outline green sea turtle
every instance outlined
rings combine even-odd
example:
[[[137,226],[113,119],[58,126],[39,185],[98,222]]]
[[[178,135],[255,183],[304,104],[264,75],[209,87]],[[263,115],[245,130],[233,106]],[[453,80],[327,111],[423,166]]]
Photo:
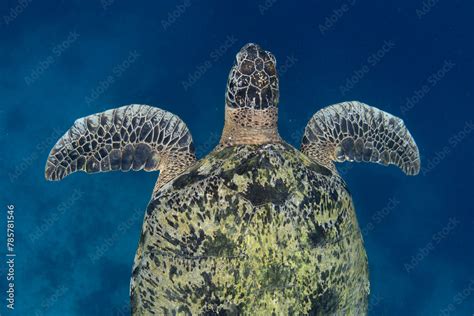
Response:
[[[414,140],[400,119],[378,109],[358,102],[346,102],[333,105],[316,112],[306,127],[299,152],[280,137],[277,129],[279,88],[275,57],[255,44],[247,44],[238,53],[227,83],[225,110],[225,124],[219,145],[206,157],[198,161],[195,156],[191,134],[186,126],[176,115],[147,105],[129,105],[79,119],[52,149],[47,161],[45,175],[48,180],[59,180],[80,169],[89,173],[114,170],[132,170],[161,171],[146,212],[131,277],[131,304],[133,315],[363,315],[367,313],[369,288],[367,258],[349,191],[335,168],[334,162],[363,161],[397,165],[408,175],[418,174],[420,167],[419,152]]]

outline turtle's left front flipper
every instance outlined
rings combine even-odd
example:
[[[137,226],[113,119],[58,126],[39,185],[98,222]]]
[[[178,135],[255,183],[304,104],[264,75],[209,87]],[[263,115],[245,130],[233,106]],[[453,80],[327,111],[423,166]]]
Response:
[[[419,151],[413,138],[401,119],[383,111],[359,102],[345,102],[329,106],[317,112],[307,124],[303,138],[301,148],[302,152],[330,169],[335,170],[334,161],[340,162],[347,161],[362,161],[379,163],[384,165],[393,164],[399,167],[408,175],[415,175],[419,173],[420,167],[420,160]]]
[[[129,105],[95,114],[76,120],[74,124],[58,141],[51,151],[47,160],[45,171],[45,177],[49,180],[59,180],[76,171],[84,171],[88,173],[103,172],[117,170],[127,171],[131,170],[160,171],[159,179],[155,187],[155,191],[182,172],[196,161],[192,137],[185,123],[177,116],[164,110],[146,105]]]

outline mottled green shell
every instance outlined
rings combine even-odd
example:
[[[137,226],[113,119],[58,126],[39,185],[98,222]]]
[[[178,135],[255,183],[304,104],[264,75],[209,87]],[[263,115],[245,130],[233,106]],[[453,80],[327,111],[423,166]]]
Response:
[[[368,280],[367,261],[362,238],[357,222],[351,198],[345,184],[337,174],[318,164],[287,144],[269,144],[269,145],[229,147],[210,154],[163,188],[149,205],[135,262],[131,287],[133,313],[139,315],[363,315],[367,313]]]

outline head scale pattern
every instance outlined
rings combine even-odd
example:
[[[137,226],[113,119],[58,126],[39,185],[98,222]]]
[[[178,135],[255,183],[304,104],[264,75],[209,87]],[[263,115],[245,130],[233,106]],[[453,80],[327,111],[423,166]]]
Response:
[[[257,44],[249,43],[242,48],[236,56],[236,62],[232,68],[229,75],[226,92],[226,105],[231,108],[244,108],[259,109],[276,108],[278,103],[279,95],[279,85],[276,67],[276,60],[273,54],[260,48]]]

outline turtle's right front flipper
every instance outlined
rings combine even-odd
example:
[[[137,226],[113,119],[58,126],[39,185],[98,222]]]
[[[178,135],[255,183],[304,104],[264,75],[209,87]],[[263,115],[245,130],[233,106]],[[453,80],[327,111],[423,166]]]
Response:
[[[119,170],[126,171],[133,170],[160,171],[160,177],[155,187],[155,191],[164,184],[173,179],[196,161],[193,144],[192,137],[186,125],[178,116],[166,111],[146,105],[129,105],[95,114],[76,120],[74,124],[58,141],[50,152],[45,169],[45,177],[49,180],[59,180],[76,171],[83,171],[91,173]]]
[[[302,142],[302,152],[330,169],[335,170],[333,162],[354,161],[362,161],[379,163],[385,165],[393,164],[397,166],[409,175],[415,175],[419,173],[420,167],[420,157],[418,148],[413,138],[401,119],[381,110],[356,101],[336,104],[322,109],[313,115],[306,127]]]

